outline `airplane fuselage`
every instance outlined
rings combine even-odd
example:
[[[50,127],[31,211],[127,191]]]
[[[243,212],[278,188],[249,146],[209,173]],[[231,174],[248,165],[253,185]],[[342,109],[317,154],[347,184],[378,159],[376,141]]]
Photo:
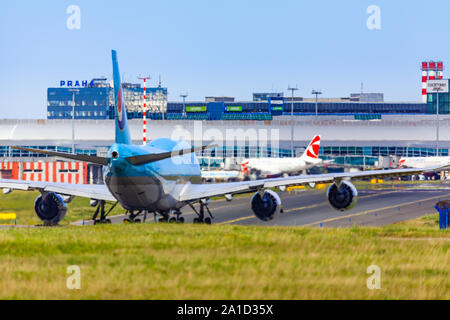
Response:
[[[178,196],[183,190],[186,183],[196,183],[200,182],[200,167],[197,159],[194,153],[184,155],[141,165],[133,165],[124,158],[132,156],[164,152],[191,147],[185,142],[179,141],[175,141],[168,139],[157,139],[144,146],[120,144],[117,143],[111,146],[108,152],[108,157],[112,158],[110,164],[104,167],[104,180],[109,190],[125,209],[132,210],[167,211],[181,207],[183,204],[178,202]]]
[[[437,156],[433,156],[431,157],[402,157],[399,162],[399,165],[406,167],[422,169],[424,168],[436,166],[443,166],[450,165],[450,157],[446,156],[442,156],[436,157]]]
[[[260,171],[263,174],[273,174],[292,173],[296,173],[313,167],[323,162],[322,160],[317,158],[315,162],[307,162],[300,158],[252,158],[247,160],[243,164],[247,166],[248,169],[252,169]]]

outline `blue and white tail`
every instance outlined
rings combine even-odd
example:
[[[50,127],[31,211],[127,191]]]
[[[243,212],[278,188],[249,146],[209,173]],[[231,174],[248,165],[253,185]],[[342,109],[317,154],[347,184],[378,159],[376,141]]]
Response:
[[[117,56],[117,52],[112,49],[113,78],[114,84],[115,118],[115,142],[125,144],[131,144],[130,134],[127,122],[127,116],[126,107],[123,98],[121,82],[119,69]]]

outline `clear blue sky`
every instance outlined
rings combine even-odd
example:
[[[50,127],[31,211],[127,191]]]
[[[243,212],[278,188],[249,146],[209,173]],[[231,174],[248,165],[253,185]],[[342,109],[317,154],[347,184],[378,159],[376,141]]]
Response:
[[[46,88],[58,86],[60,80],[82,80],[104,75],[111,78],[111,47],[118,50],[120,67],[126,81],[136,81],[137,74],[151,74],[155,85],[160,73],[164,86],[168,87],[170,101],[178,101],[180,93],[189,92],[189,100],[203,100],[206,95],[227,95],[250,101],[252,92],[285,91],[289,84],[299,84],[299,95],[309,97],[313,88],[323,89],[324,97],[346,96],[352,92],[359,92],[362,80],[365,92],[384,92],[387,101],[421,101],[419,63],[424,59],[443,60],[444,66],[450,66],[450,1],[438,0],[431,3],[420,1],[365,0],[329,1],[270,1],[230,0],[224,1],[202,0],[178,1],[5,1],[0,12],[0,118],[46,118]],[[74,4],[81,8],[81,30],[70,30],[66,27],[67,7]],[[370,30],[366,27],[367,7],[374,4],[381,8],[381,30]],[[450,71],[444,70],[445,78]]]

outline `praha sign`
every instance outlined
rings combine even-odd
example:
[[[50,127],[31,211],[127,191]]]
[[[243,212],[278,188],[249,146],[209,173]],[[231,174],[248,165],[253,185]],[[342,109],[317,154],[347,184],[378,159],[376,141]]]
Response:
[[[94,87],[95,85],[93,80],[89,82],[86,80],[78,81],[80,80],[71,81],[73,80],[60,80],[60,87],[65,87],[63,86],[70,87]]]
[[[447,93],[449,92],[448,81],[449,80],[428,80],[427,83],[427,93]]]

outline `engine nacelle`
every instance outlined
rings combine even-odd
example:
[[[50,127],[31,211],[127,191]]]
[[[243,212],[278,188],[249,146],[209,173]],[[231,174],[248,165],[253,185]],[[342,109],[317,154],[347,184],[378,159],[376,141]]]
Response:
[[[335,209],[340,211],[344,211],[352,209],[355,205],[357,201],[357,194],[358,196],[357,190],[351,182],[347,181],[341,181],[339,189],[336,184],[337,183],[333,183],[328,189],[327,194],[327,198],[331,206]]]
[[[40,195],[36,198],[34,206],[35,211],[39,218],[47,225],[55,225],[64,218],[67,211],[67,206],[62,197],[54,192],[43,195]]]
[[[271,220],[278,214],[282,211],[282,207],[281,200],[277,193],[271,190],[265,190],[262,198],[259,192],[255,193],[251,200],[251,207],[256,217],[263,221],[267,221]]]

